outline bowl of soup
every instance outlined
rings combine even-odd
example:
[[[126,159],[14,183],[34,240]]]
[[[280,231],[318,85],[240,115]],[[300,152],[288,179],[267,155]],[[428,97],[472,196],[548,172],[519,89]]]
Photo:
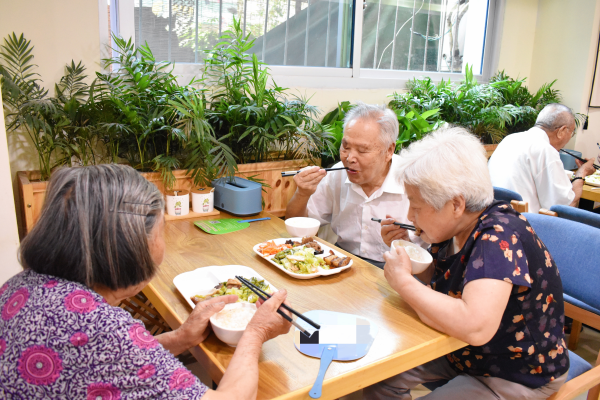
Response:
[[[426,270],[428,266],[432,263],[433,259],[431,255],[428,251],[417,245],[408,241],[400,240],[396,240],[391,243],[391,248],[394,249],[397,247],[403,247],[406,252],[411,260],[412,270],[412,274],[417,274],[421,273]]]
[[[229,346],[236,347],[244,332],[248,324],[254,315],[257,309],[255,304],[246,302],[237,302],[239,303],[228,304],[219,312],[210,317],[210,321],[214,332],[218,338]]]

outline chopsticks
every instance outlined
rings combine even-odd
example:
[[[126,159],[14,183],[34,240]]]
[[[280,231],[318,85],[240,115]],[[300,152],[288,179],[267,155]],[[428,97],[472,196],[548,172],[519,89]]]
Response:
[[[588,161],[567,151],[563,149],[560,149],[560,151],[573,157],[584,163],[587,163]],[[593,164],[593,165],[596,170],[600,169],[600,166]]]
[[[394,225],[396,225],[404,229],[414,231],[418,230],[412,225],[404,224],[398,222],[394,222]],[[371,220],[377,222],[381,223],[382,221],[382,219],[371,218]]]
[[[299,171],[285,171],[281,172],[282,176],[282,177],[293,176],[301,172],[301,170],[297,170]],[[323,170],[328,171],[342,170],[346,170],[349,168],[345,167],[340,167],[336,168],[326,168]]]
[[[244,278],[240,276],[235,276],[240,282],[246,286],[264,301],[265,301],[272,296],[270,295],[248,281]],[[321,326],[302,314],[296,311],[282,302],[281,307],[282,307],[294,314],[305,321],[318,330]],[[277,312],[284,318],[290,322],[303,333],[309,337],[312,335],[290,317],[286,314],[281,311],[281,309],[277,309]]]

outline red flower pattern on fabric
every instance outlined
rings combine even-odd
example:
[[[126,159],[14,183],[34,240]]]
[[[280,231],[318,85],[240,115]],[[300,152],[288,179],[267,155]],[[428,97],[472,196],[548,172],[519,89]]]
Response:
[[[0,339],[0,357],[4,353],[7,347],[6,341],[4,339]]]
[[[121,393],[119,389],[109,383],[95,383],[89,385],[87,389],[87,400],[119,400],[121,397]]]
[[[57,286],[58,285],[58,281],[53,279],[51,279],[42,286],[45,288],[53,288]]]
[[[156,368],[151,364],[147,364],[140,368],[137,372],[137,376],[141,379],[147,379],[153,376],[156,372]]]
[[[76,332],[71,336],[69,340],[73,345],[77,347],[86,345],[88,343],[89,339],[88,335],[83,332]]]
[[[76,290],[71,293],[64,298],[65,306],[68,311],[84,314],[85,313],[89,313],[97,308],[98,304],[90,293],[83,290]]]
[[[184,368],[177,368],[173,373],[171,377],[169,382],[169,386],[171,390],[183,390],[193,385],[195,378],[193,374],[188,370]]]
[[[140,324],[134,324],[129,330],[129,335],[135,345],[140,348],[145,349],[153,348],[157,346],[159,342]]]
[[[29,296],[29,291],[25,288],[21,288],[14,293],[7,301],[2,309],[1,316],[3,320],[7,321],[12,318],[18,313],[28,300]]]
[[[0,296],[2,296],[2,294],[6,291],[8,287],[8,283],[6,283],[1,287],[0,288]]]
[[[58,378],[62,369],[62,361],[56,352],[51,349],[44,346],[32,346],[25,350],[19,359],[17,365],[17,370],[24,380],[31,384],[38,385],[48,385],[54,383]]]
[[[508,249],[509,247],[509,243],[504,240],[502,240],[499,245],[500,245],[501,250],[504,251]]]

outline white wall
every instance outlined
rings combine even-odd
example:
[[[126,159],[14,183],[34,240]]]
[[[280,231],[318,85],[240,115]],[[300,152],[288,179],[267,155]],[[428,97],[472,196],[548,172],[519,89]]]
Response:
[[[19,244],[19,240],[14,202],[12,196],[0,196],[0,225],[2,228],[0,231],[0,286],[13,275],[21,271],[21,267],[17,259],[17,251]],[[0,192],[5,193],[11,193],[12,187],[5,127],[2,100],[0,95]]]

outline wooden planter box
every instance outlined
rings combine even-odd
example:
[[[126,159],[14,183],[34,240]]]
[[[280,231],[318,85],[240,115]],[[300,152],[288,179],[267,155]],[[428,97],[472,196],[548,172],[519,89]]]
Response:
[[[279,216],[284,216],[287,204],[297,189],[292,177],[281,177],[281,171],[297,170],[309,164],[307,160],[289,160],[238,165],[238,176],[246,178],[253,176],[271,187],[263,190],[264,210]],[[20,233],[22,237],[30,231],[39,218],[45,197],[47,181],[39,181],[41,176],[39,171],[18,171],[17,176],[21,202],[20,207],[22,224]],[[174,174],[176,179],[174,189],[189,190],[193,188],[192,179],[187,175],[185,170],[175,170]],[[164,195],[165,190],[160,173],[141,173],[145,178],[156,185]]]

